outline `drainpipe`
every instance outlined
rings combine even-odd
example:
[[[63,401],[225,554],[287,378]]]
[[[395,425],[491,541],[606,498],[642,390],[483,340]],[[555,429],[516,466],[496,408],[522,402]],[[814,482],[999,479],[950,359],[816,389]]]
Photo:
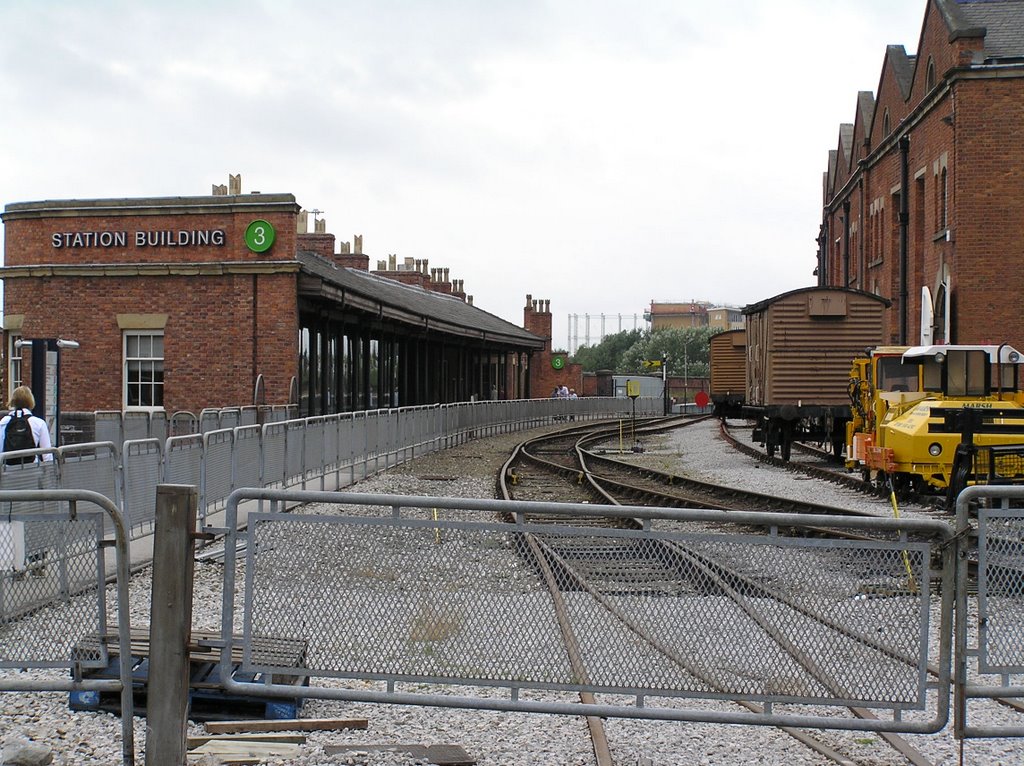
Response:
[[[899,216],[899,279],[900,301],[900,345],[907,345],[908,330],[907,326],[908,322],[908,237],[909,215],[909,156],[910,142],[909,135],[904,134],[899,141],[901,190]]]
[[[826,208],[819,234],[817,259],[818,263],[817,268],[817,283],[819,287],[827,285],[827,283],[828,233],[828,208]]]
[[[843,201],[842,210],[843,208],[843,282],[842,287],[849,287],[850,283],[850,253],[849,249],[850,235],[850,202],[848,198]]]

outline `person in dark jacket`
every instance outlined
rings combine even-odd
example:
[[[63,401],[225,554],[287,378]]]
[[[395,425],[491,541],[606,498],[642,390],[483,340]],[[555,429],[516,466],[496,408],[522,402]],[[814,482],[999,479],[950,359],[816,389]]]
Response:
[[[0,420],[0,450],[6,442],[6,433],[8,425],[14,417],[25,413],[29,415],[28,419],[32,432],[35,448],[48,449],[52,447],[48,426],[43,419],[30,413],[35,406],[34,395],[28,386],[20,386],[13,391],[8,406],[11,411]],[[42,460],[53,461],[53,454],[49,453],[42,456]]]

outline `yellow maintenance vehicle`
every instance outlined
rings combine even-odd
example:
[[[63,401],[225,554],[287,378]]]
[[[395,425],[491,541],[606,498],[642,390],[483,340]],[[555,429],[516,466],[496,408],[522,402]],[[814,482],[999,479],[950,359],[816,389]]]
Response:
[[[846,465],[849,470],[860,470],[866,479],[901,494],[945,493],[951,503],[966,485],[1024,483],[1024,358],[1013,346],[1005,345],[942,345],[907,347],[878,347],[853,360],[849,388],[853,417],[847,425]]]

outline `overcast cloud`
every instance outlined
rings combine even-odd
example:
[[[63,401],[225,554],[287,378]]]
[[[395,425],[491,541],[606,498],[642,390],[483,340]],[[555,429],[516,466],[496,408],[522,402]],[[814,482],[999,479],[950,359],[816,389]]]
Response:
[[[588,313],[594,343],[603,313],[610,333],[656,300],[705,300],[738,306],[813,283],[822,176],[842,122],[854,121],[857,91],[876,91],[886,44],[900,44],[915,54],[926,0],[642,0],[479,0],[287,2],[106,2],[2,0],[0,7],[0,204],[44,199],[201,195],[240,172],[245,192],[293,193],[305,209],[319,209],[340,242],[362,233],[372,267],[390,254],[425,259],[463,281],[476,306],[520,325],[526,293],[552,302],[555,347],[569,346],[568,314],[579,314],[580,344]]]

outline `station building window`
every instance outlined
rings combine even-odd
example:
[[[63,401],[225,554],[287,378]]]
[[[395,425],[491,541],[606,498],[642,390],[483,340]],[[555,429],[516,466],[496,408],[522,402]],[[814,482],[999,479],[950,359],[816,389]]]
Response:
[[[144,330],[123,332],[124,366],[123,371],[125,408],[136,410],[154,410],[163,408],[164,390],[164,336],[162,331]]]

